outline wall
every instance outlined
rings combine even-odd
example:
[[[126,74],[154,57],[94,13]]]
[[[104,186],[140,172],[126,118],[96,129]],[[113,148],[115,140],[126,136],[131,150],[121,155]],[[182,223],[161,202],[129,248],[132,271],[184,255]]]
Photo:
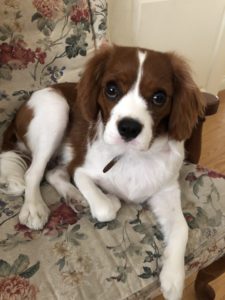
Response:
[[[109,0],[109,30],[111,41],[117,44],[124,45],[132,45],[144,47],[162,51],[175,51],[187,58],[193,70],[194,77],[200,87],[210,92],[217,93],[220,89],[225,88],[225,0],[124,0]]]

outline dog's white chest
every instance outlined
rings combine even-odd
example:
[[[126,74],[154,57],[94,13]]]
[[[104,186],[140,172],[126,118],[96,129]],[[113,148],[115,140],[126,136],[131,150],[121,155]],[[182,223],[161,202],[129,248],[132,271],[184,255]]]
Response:
[[[107,193],[113,194],[124,200],[126,200],[138,203],[143,202],[156,192],[171,179],[177,179],[179,171],[183,158],[183,144],[177,145],[175,153],[167,142],[167,138],[160,138],[154,142],[149,151],[142,152],[133,150],[125,151],[121,148],[105,144],[102,140],[97,140],[89,147],[83,168],[88,175]],[[104,167],[115,157],[121,154],[121,157],[112,168],[105,173],[103,171]]]

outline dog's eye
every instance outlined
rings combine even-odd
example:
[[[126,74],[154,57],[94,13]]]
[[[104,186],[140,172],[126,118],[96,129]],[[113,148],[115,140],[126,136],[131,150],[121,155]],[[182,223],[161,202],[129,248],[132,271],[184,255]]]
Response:
[[[152,103],[157,106],[163,106],[165,103],[167,99],[167,96],[165,92],[163,91],[158,91],[154,93],[151,98]]]
[[[120,93],[120,90],[118,86],[115,81],[111,81],[107,83],[105,89],[105,94],[109,100],[115,100],[119,97]]]

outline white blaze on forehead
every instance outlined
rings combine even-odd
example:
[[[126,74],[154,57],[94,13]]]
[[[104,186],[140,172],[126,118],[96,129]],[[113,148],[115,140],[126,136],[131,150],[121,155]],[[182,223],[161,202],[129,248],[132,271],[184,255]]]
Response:
[[[106,125],[104,133],[104,139],[106,143],[111,144],[118,144],[123,142],[118,130],[118,122],[124,118],[130,118],[140,122],[143,126],[142,130],[138,136],[132,142],[135,148],[139,150],[146,150],[149,146],[152,139],[153,133],[152,129],[153,125],[153,120],[147,106],[145,99],[141,96],[140,91],[140,85],[143,74],[143,68],[144,62],[146,58],[147,53],[142,51],[138,51],[137,53],[139,64],[137,70],[137,76],[135,81],[130,89],[118,102],[111,111],[111,115],[109,120]]]
[[[138,70],[137,79],[134,86],[134,91],[138,93],[139,94],[140,94],[139,92],[140,84],[143,72],[143,66],[146,56],[146,52],[140,51],[138,51],[139,68]]]
[[[113,112],[114,113],[118,111],[117,110],[121,111],[118,114],[118,118],[127,117],[128,117],[140,120],[142,114],[142,110],[147,108],[147,106],[145,100],[141,97],[140,92],[140,83],[142,78],[143,70],[143,66],[146,56],[146,52],[140,51],[137,52],[139,64],[138,67],[136,80],[131,88],[128,92],[119,102],[114,109]]]

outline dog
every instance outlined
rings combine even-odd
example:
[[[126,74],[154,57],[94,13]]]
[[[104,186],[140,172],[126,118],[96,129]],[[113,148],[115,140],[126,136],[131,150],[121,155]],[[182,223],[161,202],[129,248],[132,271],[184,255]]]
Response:
[[[19,215],[20,222],[32,229],[42,229],[48,220],[49,210],[42,197],[40,190],[40,183],[45,173],[46,180],[66,199],[79,199],[81,193],[89,204],[92,216],[102,223],[116,218],[117,213],[121,206],[120,200],[136,203],[148,203],[161,225],[166,244],[160,276],[161,287],[164,297],[169,300],[181,300],[185,275],[184,266],[184,257],[188,235],[188,228],[181,209],[180,187],[178,182],[179,172],[184,159],[184,141],[189,138],[200,117],[204,115],[204,103],[199,90],[193,80],[188,66],[182,58],[173,53],[163,53],[146,49],[116,46],[110,46],[100,50],[89,60],[79,83],[61,83],[34,92],[28,101],[19,110],[4,135],[0,166],[1,170],[0,181],[1,191],[7,194],[20,195],[25,192],[25,200]],[[27,156],[31,156],[31,164],[27,164]],[[54,167],[49,167],[50,161],[54,161]],[[71,184],[70,179],[74,181],[75,185]]]

